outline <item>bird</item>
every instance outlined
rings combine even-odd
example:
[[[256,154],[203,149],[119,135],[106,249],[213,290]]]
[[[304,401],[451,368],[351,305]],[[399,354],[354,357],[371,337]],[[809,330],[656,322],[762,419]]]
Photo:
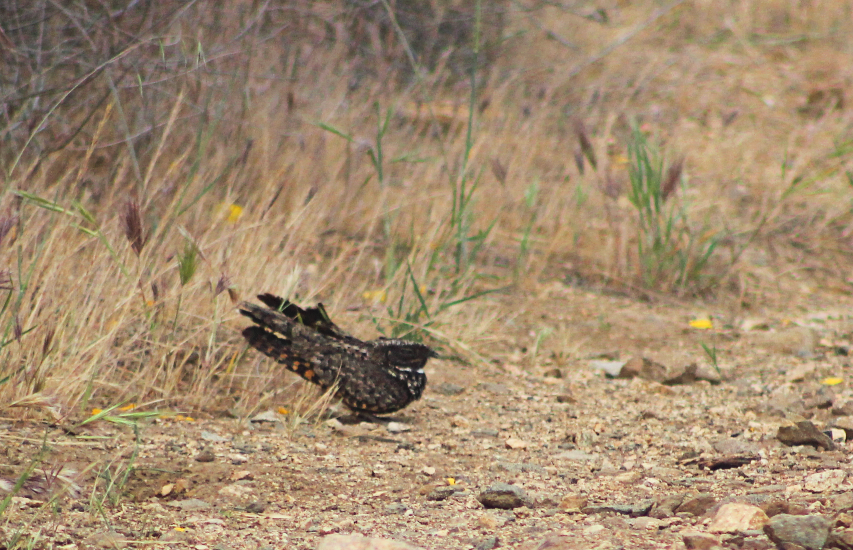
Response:
[[[289,301],[272,294],[261,294],[256,297],[265,305],[243,301],[238,308],[240,312],[255,324],[244,329],[242,335],[252,347],[280,363],[306,380],[326,390],[337,384],[336,396],[354,412],[369,415],[389,414],[400,410],[421,397],[428,381],[424,369],[428,359],[439,357],[436,352],[425,344],[399,339],[385,338],[363,341],[348,334],[331,321],[322,303],[304,309]]]

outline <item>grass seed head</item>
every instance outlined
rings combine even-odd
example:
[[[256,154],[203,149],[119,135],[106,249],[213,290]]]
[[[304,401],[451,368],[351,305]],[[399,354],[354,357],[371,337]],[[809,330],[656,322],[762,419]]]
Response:
[[[661,186],[661,198],[665,201],[676,191],[682,175],[684,162],[684,158],[682,156],[668,168],[666,176]]]
[[[595,171],[597,168],[597,160],[593,146],[586,128],[582,120],[576,119],[574,124],[574,128],[580,144],[581,151]]]
[[[232,282],[230,278],[226,273],[221,273],[216,285],[215,292],[215,296],[217,296],[223,292],[227,290],[232,286]]]
[[[148,237],[145,233],[142,220],[141,209],[138,201],[131,199],[125,203],[121,216],[122,223],[125,235],[138,257],[147,242]]]

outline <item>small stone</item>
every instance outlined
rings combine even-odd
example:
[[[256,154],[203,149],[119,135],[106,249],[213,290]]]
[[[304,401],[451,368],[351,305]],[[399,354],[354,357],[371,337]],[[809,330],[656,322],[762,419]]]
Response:
[[[827,450],[835,450],[835,445],[828,436],[816,428],[813,423],[807,420],[801,420],[791,425],[780,426],[777,433],[777,439],[784,444],[789,446],[802,445],[809,445]]]
[[[529,496],[532,507],[539,509],[545,508],[546,509],[553,509],[558,507],[560,503],[558,499],[549,493],[539,492],[534,493],[530,493]]]
[[[629,519],[629,525],[635,529],[640,530],[658,530],[664,522],[659,519],[647,516],[641,516]]]
[[[194,457],[194,460],[201,463],[206,463],[213,462],[216,458],[214,453],[207,448],[199,453]]]
[[[542,376],[546,377],[561,379],[565,377],[562,370],[558,368],[553,368],[544,372]]]
[[[529,500],[525,492],[517,486],[504,483],[495,483],[487,489],[480,493],[477,500],[487,508],[512,509],[528,505]]]
[[[457,490],[455,486],[443,485],[435,488],[426,496],[427,500],[434,501],[441,501],[445,500],[454,494]]]
[[[765,534],[780,548],[786,544],[796,544],[808,550],[820,550],[825,546],[829,533],[829,521],[821,515],[809,515],[803,516],[782,514],[773,517],[764,528]]]
[[[619,377],[622,370],[626,365],[627,361],[620,360],[616,361],[596,360],[590,361],[589,365],[592,369],[605,371],[604,372],[607,377],[614,378]]]
[[[634,484],[642,478],[642,474],[635,470],[624,472],[618,474],[613,477],[614,481],[621,483],[629,483]]]
[[[834,428],[840,429],[844,431],[846,436],[846,440],[850,440],[853,439],[853,417],[849,416],[845,416],[836,419],[832,424]]]
[[[599,513],[606,513],[624,515],[633,517],[646,516],[653,506],[653,500],[647,500],[638,502],[634,504],[607,504],[587,506],[582,509],[583,513],[589,515]]]
[[[476,550],[493,550],[497,545],[499,539],[495,536],[489,536],[479,542],[476,547]]]
[[[500,432],[496,429],[490,428],[483,428],[481,429],[476,429],[471,431],[470,434],[472,437],[483,438],[494,438],[498,436]]]
[[[706,493],[700,493],[692,496],[685,497],[681,504],[676,507],[675,512],[678,513],[688,513],[698,517],[703,515],[717,504],[717,499],[710,494]]]
[[[246,511],[250,513],[259,514],[263,513],[266,509],[267,503],[263,501],[258,500],[252,502],[246,507]]]
[[[844,443],[847,439],[847,435],[846,431],[838,428],[831,428],[825,433],[831,438],[834,443]]]
[[[710,534],[696,531],[689,531],[682,533],[682,539],[685,545],[688,550],[711,550],[712,548],[720,546],[720,542],[717,537]]]
[[[278,412],[270,410],[258,414],[250,419],[251,422],[256,423],[270,422],[271,423],[283,423],[281,419],[283,417]]]
[[[579,513],[583,508],[587,506],[588,498],[581,495],[572,493],[564,496],[559,505],[559,508],[565,512],[572,513]]]
[[[847,513],[841,513],[837,514],[834,520],[834,527],[843,527],[847,528],[853,525],[853,516]]]
[[[848,491],[832,497],[832,506],[836,509],[840,511],[845,511],[853,509],[853,492]]]
[[[762,449],[759,443],[745,440],[739,437],[726,437],[713,442],[712,445],[715,451],[723,455],[729,456],[738,455],[755,455]]]
[[[529,445],[529,443],[525,441],[518,438],[511,437],[504,442],[506,447],[510,449],[526,449]]]
[[[853,400],[845,400],[841,401],[839,400],[833,404],[831,411],[832,414],[836,416],[853,416]]]
[[[628,361],[620,371],[619,378],[633,378],[638,377],[648,381],[663,383],[669,378],[667,374],[667,366],[644,357],[635,357]]]
[[[174,501],[166,503],[167,506],[178,508],[184,511],[194,511],[210,509],[213,506],[209,503],[199,499],[187,499],[180,501]]]
[[[407,507],[401,503],[393,503],[385,506],[384,510],[387,515],[401,514],[406,513]]]
[[[804,490],[817,493],[835,489],[843,483],[846,478],[846,474],[843,470],[837,469],[814,473],[805,478]]]
[[[411,426],[403,423],[391,421],[386,426],[387,431],[391,433],[399,433],[406,432],[411,430]]]
[[[438,393],[442,395],[449,396],[455,396],[460,394],[465,391],[465,387],[452,383],[444,382],[435,386],[434,390]]]
[[[504,524],[497,517],[492,514],[482,514],[477,520],[477,526],[482,529],[490,530],[494,530]]]
[[[215,433],[207,431],[201,431],[201,438],[206,441],[215,442],[225,442],[230,440]]]
[[[681,494],[682,495],[670,495],[659,498],[650,512],[650,516],[660,519],[672,517],[676,514],[675,510],[682,504],[685,495]]]
[[[422,547],[417,547],[401,541],[386,539],[367,537],[357,534],[346,535],[332,534],[324,537],[317,546],[316,550],[420,550]]]
[[[843,530],[830,532],[825,545],[826,548],[837,548],[841,550],[853,550],[853,529],[845,529]]]
[[[737,503],[729,503],[720,507],[708,528],[709,531],[714,532],[736,533],[751,530],[761,529],[769,520],[764,511],[759,507],[747,504]]]
[[[127,541],[124,536],[114,531],[104,531],[102,532],[95,533],[82,540],[84,547],[92,547],[108,549],[119,549],[127,547]]]
[[[815,365],[811,364],[802,364],[796,366],[787,372],[785,376],[786,381],[791,382],[800,382],[804,381],[806,377],[813,375],[816,369]]]

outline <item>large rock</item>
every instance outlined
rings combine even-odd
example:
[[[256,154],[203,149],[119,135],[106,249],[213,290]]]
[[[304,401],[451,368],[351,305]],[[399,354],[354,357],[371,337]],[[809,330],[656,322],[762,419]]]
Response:
[[[777,546],[781,547],[786,544],[796,544],[808,550],[819,550],[823,548],[828,538],[830,525],[827,519],[819,515],[808,515],[804,516],[780,514],[773,517],[768,524],[764,526],[764,532]]]
[[[740,503],[729,503],[721,506],[718,510],[708,528],[709,531],[720,533],[736,533],[746,531],[761,529],[770,520],[763,510],[756,506]]]
[[[530,500],[523,489],[514,485],[510,485],[505,483],[496,483],[480,493],[478,500],[487,508],[511,509],[526,506],[530,506]]]
[[[816,427],[813,423],[807,420],[801,420],[790,425],[780,426],[777,433],[777,439],[784,444],[789,446],[800,445],[809,445],[831,451],[835,450],[836,446],[830,438]]]

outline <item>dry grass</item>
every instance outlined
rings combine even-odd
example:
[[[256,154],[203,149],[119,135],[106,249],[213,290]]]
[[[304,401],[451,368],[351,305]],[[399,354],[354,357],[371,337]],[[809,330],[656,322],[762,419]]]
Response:
[[[82,26],[92,47],[109,43],[117,48],[93,66],[73,68],[71,52],[6,83],[0,262],[3,294],[0,404],[31,403],[20,409],[80,418],[89,408],[128,401],[171,409],[252,412],[283,376],[257,355],[245,352],[230,295],[277,292],[306,302],[322,299],[340,323],[370,337],[377,326],[390,332],[401,318],[452,352],[473,360],[485,355],[496,313],[486,297],[442,309],[442,305],[484,290],[507,287],[519,302],[538,282],[558,279],[621,288],[647,296],[702,296],[739,308],[791,302],[791,293],[850,293],[851,167],[851,18],[849,2],[675,2],[661,8],[652,2],[606,4],[607,24],[595,22],[592,8],[509,4],[503,18],[505,43],[479,77],[470,143],[466,139],[470,83],[435,70],[403,87],[395,75],[407,74],[402,49],[391,36],[373,44],[383,55],[355,55],[346,48],[347,12],[339,3],[282,2],[262,13],[225,0],[208,5],[192,4],[110,23],[140,25],[122,35],[107,25]],[[684,157],[685,181],[674,197],[695,239],[721,239],[703,284],[677,287],[648,285],[638,274],[636,213],[626,199],[628,146],[632,120],[673,160]],[[4,18],[4,57],[30,60],[36,47],[23,41],[31,30]],[[598,169],[581,168],[577,120],[583,120]],[[198,253],[195,273],[181,278],[178,259],[193,249]],[[392,113],[381,141],[383,161],[379,177],[376,103],[381,117]],[[460,183],[473,192],[466,208],[459,211]],[[364,296],[386,296],[393,313]],[[350,141],[318,126],[324,123],[351,137]],[[66,14],[77,23],[94,14]]]

